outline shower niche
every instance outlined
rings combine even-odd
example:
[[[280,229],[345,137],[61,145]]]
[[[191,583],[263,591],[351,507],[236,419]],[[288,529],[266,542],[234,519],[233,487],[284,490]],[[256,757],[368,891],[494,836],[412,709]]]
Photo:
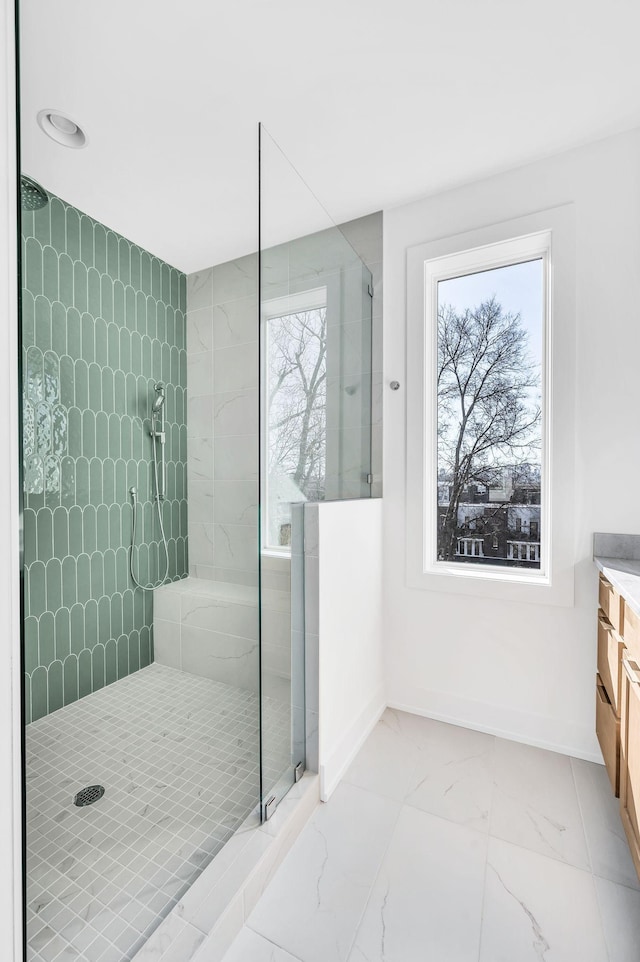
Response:
[[[303,503],[372,496],[377,483],[376,377],[372,355],[374,278],[354,247],[376,248],[380,219],[365,218],[337,229],[263,127],[260,132],[260,236],[245,255],[186,274],[54,194],[55,182],[25,180],[23,190],[20,330],[22,361],[23,634],[26,845],[26,927],[29,958],[109,962],[133,959],[238,829],[268,819],[317,752],[309,697],[317,654],[305,631]],[[88,787],[98,787],[89,804],[73,804]]]

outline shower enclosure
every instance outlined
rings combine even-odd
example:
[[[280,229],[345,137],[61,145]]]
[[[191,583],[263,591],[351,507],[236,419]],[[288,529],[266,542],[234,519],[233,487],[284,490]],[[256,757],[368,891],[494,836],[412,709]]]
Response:
[[[187,274],[55,194],[55,169],[50,183],[36,157],[23,156],[23,166],[41,180],[23,180],[20,335],[22,356],[23,635],[26,843],[26,923],[28,958],[110,962],[131,959],[238,828],[268,818],[304,768],[314,733],[308,723],[309,657],[304,625],[303,502],[371,496],[372,277],[368,270],[262,128],[259,242],[246,255]]]
[[[261,657],[262,703],[263,811],[277,804],[303,768],[308,742],[314,739],[313,713],[305,711],[305,659],[318,658],[305,644],[304,603],[304,511],[295,509],[307,502],[369,497],[372,493],[372,322],[373,282],[371,272],[347,240],[349,224],[338,228],[263,125],[260,129],[259,360],[260,382],[260,519]],[[279,619],[269,613],[269,599],[277,572],[288,581],[289,595]],[[271,700],[290,716],[291,739],[282,742],[265,713]],[[311,703],[316,704],[316,693],[307,689]],[[317,745],[311,745],[310,756],[317,756]]]

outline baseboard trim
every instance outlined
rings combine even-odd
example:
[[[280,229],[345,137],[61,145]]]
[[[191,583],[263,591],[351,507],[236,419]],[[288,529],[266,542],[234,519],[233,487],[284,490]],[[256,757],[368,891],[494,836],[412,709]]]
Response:
[[[351,726],[329,758],[319,766],[320,784],[320,801],[327,802],[353,760],[379,720],[387,706],[384,689],[380,688]],[[322,758],[322,746],[320,750]]]
[[[436,711],[410,703],[391,699],[388,704],[389,708],[413,714],[465,728],[490,734],[498,737],[600,764],[604,764],[600,751],[591,752],[583,750],[575,746],[540,738],[529,736],[523,733],[493,725],[479,723],[451,712]]]

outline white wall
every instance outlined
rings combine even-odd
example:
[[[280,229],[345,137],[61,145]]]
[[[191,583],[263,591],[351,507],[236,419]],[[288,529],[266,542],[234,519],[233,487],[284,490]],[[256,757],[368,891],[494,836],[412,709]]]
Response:
[[[596,668],[596,571],[590,559],[593,531],[640,532],[640,509],[636,489],[640,475],[640,408],[638,401],[640,358],[640,131],[636,130],[493,178],[385,212],[384,279],[385,428],[384,441],[384,623],[386,680],[390,705],[585,757],[601,759],[594,733],[594,676]],[[412,246],[566,203],[576,204],[576,300],[575,567],[575,608],[563,608],[448,595],[407,588],[405,568],[405,412],[406,251]],[[401,391],[391,392],[387,385],[393,378],[403,383]]]
[[[305,582],[317,584],[316,612],[307,590],[306,630],[312,632],[317,615],[319,664],[319,770],[321,781],[321,799],[327,800],[350,762],[384,710],[386,704],[384,688],[382,634],[382,500],[368,499],[359,501],[325,502],[318,505],[317,555],[310,544],[305,517]]]
[[[0,297],[1,304],[0,347],[0,449],[3,453],[3,467],[0,473],[0,528],[4,545],[0,559],[0,635],[2,647],[2,669],[0,676],[0,847],[4,862],[0,878],[0,959],[22,959],[21,911],[20,889],[22,877],[21,863],[20,708],[20,645],[18,555],[18,441],[16,427],[18,419],[17,332],[17,267],[15,94],[14,19],[13,3],[0,3],[0,49],[4,53],[0,75]]]

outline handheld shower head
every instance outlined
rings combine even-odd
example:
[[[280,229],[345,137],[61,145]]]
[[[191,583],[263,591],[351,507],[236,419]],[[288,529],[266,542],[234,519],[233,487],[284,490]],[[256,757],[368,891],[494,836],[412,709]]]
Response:
[[[156,396],[152,403],[150,425],[150,435],[153,440],[153,464],[155,479],[155,499],[157,503],[165,500],[166,482],[165,450],[166,439],[164,405],[165,401],[165,382],[159,381],[153,386]],[[160,465],[157,463],[160,458]]]
[[[160,412],[165,402],[165,386],[163,382],[158,382],[155,386],[156,397],[152,406],[152,411],[154,414]]]

